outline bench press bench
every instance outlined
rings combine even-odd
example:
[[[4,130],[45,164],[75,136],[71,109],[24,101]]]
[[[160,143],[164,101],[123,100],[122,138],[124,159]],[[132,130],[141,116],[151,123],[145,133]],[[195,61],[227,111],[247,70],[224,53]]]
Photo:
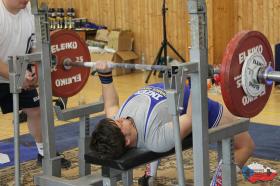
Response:
[[[133,148],[129,150],[126,153],[118,159],[112,160],[108,160],[97,158],[93,152],[88,153],[84,155],[86,163],[103,166],[102,167],[102,176],[108,178],[107,180],[109,185],[114,185],[116,181],[122,179],[124,185],[132,185],[133,178],[133,174],[132,171],[134,168],[147,163],[166,157],[174,154],[175,152],[175,148],[169,151],[162,153],[156,153],[143,148]],[[192,148],[192,135],[188,135],[182,142],[182,149],[185,150]],[[102,185],[108,185],[106,184],[102,183],[104,184]]]
[[[118,159],[114,160],[107,160],[96,158],[93,153],[86,153],[84,156],[86,163],[98,165],[102,166],[103,185],[116,185],[116,182],[122,179],[123,185],[127,186],[132,185],[133,177],[132,170],[136,167],[174,154],[175,149],[162,153],[157,153],[149,151],[146,149],[140,149],[134,148],[125,153],[123,156]],[[234,172],[235,174],[235,164],[232,163],[233,153],[232,154],[233,148],[233,136],[249,130],[248,129],[250,121],[249,119],[241,119],[231,123],[217,127],[209,129],[209,144],[217,143],[218,158],[223,159],[225,172],[224,172],[229,179],[225,181],[233,179],[232,181],[236,180],[234,176],[227,176]],[[182,150],[185,150],[191,148],[193,144],[192,141],[192,135],[188,135],[182,142]]]

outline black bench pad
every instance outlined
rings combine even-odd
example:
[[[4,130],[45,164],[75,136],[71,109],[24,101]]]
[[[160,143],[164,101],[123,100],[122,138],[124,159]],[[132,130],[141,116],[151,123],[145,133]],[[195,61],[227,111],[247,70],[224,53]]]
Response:
[[[148,150],[144,148],[133,148],[128,151],[122,156],[118,159],[112,160],[107,160],[96,158],[93,152],[88,153],[84,156],[87,163],[98,165],[100,165],[104,167],[108,167],[123,171],[131,169],[146,163],[148,163],[170,155],[173,155],[175,151],[175,148],[167,152],[161,153],[156,153]],[[188,149],[192,147],[192,137],[193,136],[189,135],[182,142],[182,149],[184,150]]]

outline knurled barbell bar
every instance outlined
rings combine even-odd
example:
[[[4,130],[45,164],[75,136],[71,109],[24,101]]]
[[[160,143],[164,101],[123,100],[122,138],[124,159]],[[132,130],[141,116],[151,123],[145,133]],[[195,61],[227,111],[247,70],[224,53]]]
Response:
[[[148,70],[165,71],[169,69],[171,69],[167,66],[161,65],[148,65],[140,64],[122,63],[116,63],[109,61],[107,63],[108,67],[112,69],[117,68],[133,69],[142,70]],[[65,69],[69,69],[69,67],[84,67],[89,68],[96,69],[96,62],[76,62],[70,61],[72,60],[68,58],[64,60],[63,65]]]
[[[280,81],[280,72],[274,70],[274,63],[272,51],[269,43],[265,36],[261,33],[256,31],[242,31],[235,35],[228,44],[225,51],[220,69],[212,69],[212,73],[220,73],[221,79],[221,90],[224,101],[228,109],[235,115],[242,117],[252,117],[257,115],[264,107],[270,95],[273,81]],[[90,56],[87,45],[75,32],[64,30],[51,33],[51,48],[52,54],[56,56],[56,63],[52,69],[52,86],[54,95],[60,97],[69,97],[79,92],[83,87],[89,76],[90,68],[94,68],[96,62],[90,62]],[[125,68],[134,69],[155,70],[164,71],[169,69],[170,67],[159,65],[148,65],[138,64],[118,63],[108,62],[110,68]]]

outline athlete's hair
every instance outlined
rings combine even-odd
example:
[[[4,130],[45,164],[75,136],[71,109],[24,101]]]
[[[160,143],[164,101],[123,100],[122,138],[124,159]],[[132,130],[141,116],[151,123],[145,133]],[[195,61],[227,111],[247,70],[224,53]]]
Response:
[[[114,120],[107,118],[101,120],[100,121],[97,125],[95,130],[92,132],[92,136],[90,146],[90,148],[98,158],[105,159],[115,159],[119,157],[126,152],[128,148],[125,145],[125,137],[121,130],[117,125]]]

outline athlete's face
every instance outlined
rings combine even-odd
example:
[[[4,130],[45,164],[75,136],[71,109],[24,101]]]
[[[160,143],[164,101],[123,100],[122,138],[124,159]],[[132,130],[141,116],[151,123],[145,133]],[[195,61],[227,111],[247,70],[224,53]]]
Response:
[[[13,13],[17,12],[22,9],[24,9],[27,5],[29,1],[30,0],[3,0],[4,3],[7,9]]]
[[[122,118],[115,120],[115,121],[117,125],[121,130],[125,137],[126,145],[126,146],[130,146],[131,145],[131,141],[133,140],[132,138],[134,137],[132,132],[133,124],[130,118]]]
[[[114,121],[116,122],[116,123],[121,130],[122,132],[125,136],[129,135],[130,131],[131,126],[132,128],[131,121],[125,118],[121,118]]]

